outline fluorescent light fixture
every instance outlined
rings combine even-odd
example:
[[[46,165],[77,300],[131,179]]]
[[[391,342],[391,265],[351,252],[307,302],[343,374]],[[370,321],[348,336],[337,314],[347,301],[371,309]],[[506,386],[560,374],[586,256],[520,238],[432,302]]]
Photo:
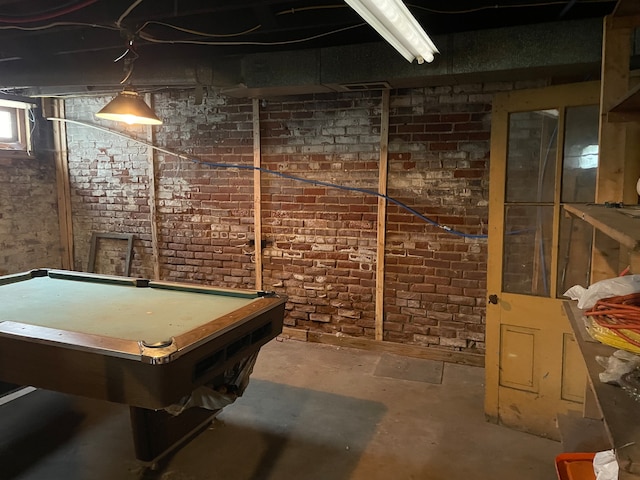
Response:
[[[401,0],[344,0],[351,7],[390,44],[410,62],[416,59],[419,64],[434,61],[434,53],[440,53],[426,33]]]
[[[99,118],[122,122],[129,124],[161,125],[162,121],[157,116],[153,110],[147,105],[137,92],[125,89],[120,93],[97,113],[95,115]]]

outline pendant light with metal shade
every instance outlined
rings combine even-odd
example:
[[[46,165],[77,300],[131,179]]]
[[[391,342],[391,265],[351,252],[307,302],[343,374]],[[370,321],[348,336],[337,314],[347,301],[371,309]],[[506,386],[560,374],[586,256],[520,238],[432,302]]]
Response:
[[[124,122],[128,124],[161,125],[162,121],[157,116],[153,110],[146,104],[141,96],[134,90],[130,88],[126,88],[121,92],[110,102],[101,109],[95,116],[102,119]]]
[[[130,125],[136,124],[147,125],[160,125],[163,123],[151,108],[147,105],[142,97],[128,84],[119,94],[99,111],[95,115],[97,118],[110,120],[126,123]],[[133,70],[133,62],[139,57],[133,46],[133,40],[129,39],[127,50],[114,62],[124,59],[125,67],[125,78],[119,83],[123,84],[129,80]],[[125,58],[130,54],[130,58]]]

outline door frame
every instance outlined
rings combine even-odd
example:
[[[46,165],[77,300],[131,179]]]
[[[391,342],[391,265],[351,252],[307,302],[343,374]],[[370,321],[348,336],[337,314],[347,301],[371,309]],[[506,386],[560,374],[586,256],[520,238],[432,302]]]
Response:
[[[500,323],[500,295],[502,291],[503,246],[504,216],[504,201],[506,186],[506,164],[508,147],[509,113],[550,109],[567,104],[573,106],[598,104],[600,95],[600,81],[513,91],[495,94],[493,102],[490,150],[490,172],[488,246],[487,281],[487,295],[498,294],[498,304],[487,302],[486,323],[485,386],[485,416],[492,422],[499,423],[499,409]],[[557,238],[554,238],[554,248],[557,248]],[[555,291],[551,290],[551,298],[555,298]],[[564,148],[559,142],[558,148]],[[559,208],[559,203],[554,208]]]

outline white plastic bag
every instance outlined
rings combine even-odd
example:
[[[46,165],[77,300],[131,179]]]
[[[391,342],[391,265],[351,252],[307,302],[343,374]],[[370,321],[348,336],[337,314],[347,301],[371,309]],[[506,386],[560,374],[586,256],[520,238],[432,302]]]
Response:
[[[601,452],[597,452],[594,457],[593,463],[596,480],[618,480],[619,467],[613,449]]]
[[[602,280],[591,285],[586,289],[580,285],[576,285],[567,290],[563,295],[573,300],[578,300],[577,307],[581,309],[591,309],[599,299],[606,298],[640,292],[640,275],[628,275],[625,276]]]
[[[620,386],[620,380],[623,375],[632,371],[640,366],[640,356],[623,350],[616,350],[612,355],[607,357],[601,356],[596,356],[595,359],[598,364],[605,368],[605,371],[599,373],[599,378],[601,382]]]

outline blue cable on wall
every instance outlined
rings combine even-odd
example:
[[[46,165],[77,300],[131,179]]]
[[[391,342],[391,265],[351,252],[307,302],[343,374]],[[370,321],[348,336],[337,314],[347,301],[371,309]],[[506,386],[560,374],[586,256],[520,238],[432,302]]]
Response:
[[[349,187],[319,180],[308,179],[251,165],[244,165],[209,162],[197,159],[156,146],[150,143],[105,127],[86,122],[54,117],[48,117],[47,120],[75,124],[99,130],[136,142],[166,154],[185,160],[215,168],[230,168],[256,171],[300,182],[348,191],[357,192],[382,198],[396,205],[429,224],[439,228],[450,234],[464,238],[477,239],[484,239],[488,238],[488,234],[468,234],[439,223],[424,215],[400,201],[381,193],[372,190],[354,187]],[[523,233],[521,232],[509,232],[508,234]]]
[[[190,161],[216,168],[233,168],[258,171],[265,173],[300,182],[348,191],[357,192],[382,198],[398,206],[421,219],[422,220],[451,234],[465,238],[471,238],[476,239],[489,237],[485,234],[469,234],[455,230],[450,227],[441,224],[429,218],[400,201],[381,193],[372,190],[335,184],[324,181],[304,178],[276,171],[250,165],[244,165],[208,162],[193,158],[189,158]]]

